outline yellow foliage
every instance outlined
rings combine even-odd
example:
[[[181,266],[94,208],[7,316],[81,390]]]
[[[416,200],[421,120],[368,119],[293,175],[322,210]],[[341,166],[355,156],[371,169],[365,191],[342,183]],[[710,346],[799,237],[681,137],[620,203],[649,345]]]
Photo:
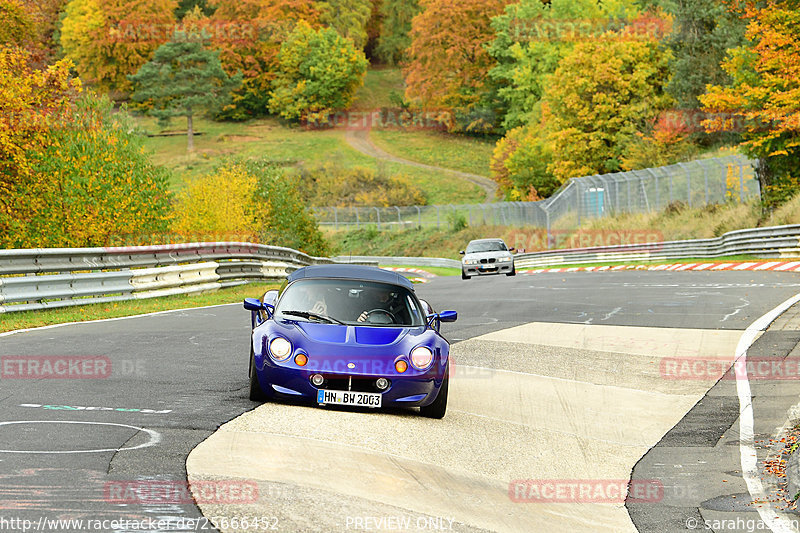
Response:
[[[254,231],[256,212],[253,199],[257,184],[257,179],[239,164],[220,169],[211,175],[200,178],[190,183],[179,197],[175,210],[175,219],[172,230],[188,240],[209,240],[209,236],[218,241],[255,240]],[[191,239],[193,235],[203,239]]]

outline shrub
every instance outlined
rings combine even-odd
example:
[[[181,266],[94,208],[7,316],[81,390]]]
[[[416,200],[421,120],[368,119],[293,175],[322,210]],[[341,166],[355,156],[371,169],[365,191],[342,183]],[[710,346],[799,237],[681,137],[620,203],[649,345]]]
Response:
[[[356,49],[351,41],[341,36],[333,28],[314,30],[308,23],[300,22],[281,47],[278,57],[278,70],[269,101],[270,111],[290,120],[302,118],[311,121],[325,121],[331,112],[349,108],[357,89],[362,85],[368,64],[363,52]]]
[[[402,175],[388,175],[364,167],[345,168],[333,163],[300,170],[298,177],[299,181],[298,186],[309,205],[345,207],[354,206],[393,206],[422,205],[426,203],[425,197],[422,191],[409,182],[408,178]]]

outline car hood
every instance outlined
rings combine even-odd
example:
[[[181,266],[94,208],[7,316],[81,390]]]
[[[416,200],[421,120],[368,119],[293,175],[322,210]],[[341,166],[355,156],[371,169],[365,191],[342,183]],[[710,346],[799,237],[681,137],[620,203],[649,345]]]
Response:
[[[299,331],[308,339],[314,342],[368,346],[384,346],[397,344],[410,333],[414,331],[422,332],[423,327],[382,327],[360,326],[349,326],[297,321],[285,321],[280,325]]]

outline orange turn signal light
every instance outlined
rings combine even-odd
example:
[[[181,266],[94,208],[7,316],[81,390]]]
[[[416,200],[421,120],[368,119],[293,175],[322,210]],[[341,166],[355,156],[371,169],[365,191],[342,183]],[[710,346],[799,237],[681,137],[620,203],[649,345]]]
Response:
[[[395,368],[398,373],[403,373],[408,369],[408,365],[405,361],[401,360],[400,360],[395,363]]]
[[[298,354],[295,358],[295,363],[299,366],[304,366],[308,363],[308,359],[306,355],[301,353],[302,354]]]

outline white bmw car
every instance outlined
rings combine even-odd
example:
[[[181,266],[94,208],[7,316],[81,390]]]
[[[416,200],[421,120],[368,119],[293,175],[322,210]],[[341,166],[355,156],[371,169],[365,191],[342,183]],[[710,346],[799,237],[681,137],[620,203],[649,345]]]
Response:
[[[513,277],[516,273],[513,254],[515,248],[509,248],[502,239],[481,239],[470,241],[466,249],[459,252],[464,256],[462,260],[462,279],[468,279],[475,275],[502,274]]]

